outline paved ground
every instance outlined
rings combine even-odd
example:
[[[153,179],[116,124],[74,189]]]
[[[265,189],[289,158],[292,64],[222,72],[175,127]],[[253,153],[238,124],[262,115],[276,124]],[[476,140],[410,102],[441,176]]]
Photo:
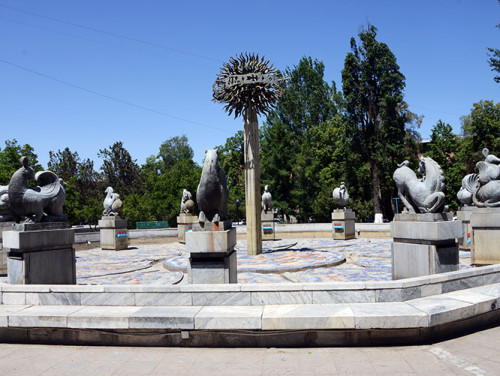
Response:
[[[266,349],[214,348],[151,348],[63,346],[0,344],[0,368],[2,375],[10,376],[21,375],[39,376],[58,375],[97,375],[101,376],[112,375],[122,376],[133,375],[192,375],[196,376],[215,375],[219,376],[230,375],[382,375],[500,375],[500,360],[498,346],[500,342],[500,327],[432,345],[401,347],[339,348],[304,348],[290,349],[272,348]]]
[[[344,241],[325,238],[323,239],[287,239],[263,242],[263,254],[256,256],[246,256],[246,240],[239,240],[236,247],[238,254],[238,283],[284,282],[361,281],[391,280],[391,239],[369,239],[361,238]],[[77,284],[164,284],[187,283],[187,257],[185,246],[174,241],[159,243],[136,242],[126,251],[105,251],[99,248],[84,249],[77,251]],[[460,252],[460,268],[470,267],[470,252]],[[0,278],[0,282],[6,282],[7,278]]]

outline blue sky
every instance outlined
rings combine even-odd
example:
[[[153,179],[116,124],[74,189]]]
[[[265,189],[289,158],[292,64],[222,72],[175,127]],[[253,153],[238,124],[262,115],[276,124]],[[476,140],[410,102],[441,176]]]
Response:
[[[500,102],[500,85],[493,81],[494,74],[487,63],[487,47],[500,48],[500,6],[497,0],[433,0],[413,1],[399,0],[261,1],[243,2],[239,1],[101,0],[0,0],[0,125],[0,148],[6,138],[33,145],[45,167],[51,151],[68,147],[82,158],[92,158],[99,167],[98,151],[120,140],[140,165],[150,155],[157,154],[160,144],[173,136],[186,135],[195,153],[195,161],[201,164],[205,149],[224,144],[225,140],[243,127],[243,121],[226,115],[220,104],[212,102],[212,85],[222,63],[232,56],[247,51],[262,54],[279,69],[295,66],[304,55],[323,61],[326,67],[325,79],[341,88],[341,72],[346,54],[350,51],[350,38],[357,35],[361,26],[370,23],[378,28],[378,40],[386,43],[395,55],[406,80],[405,98],[411,111],[425,116],[420,131],[424,139],[429,137],[431,128],[440,119],[449,123],[459,132],[461,116],[469,113],[473,103],[485,98]]]

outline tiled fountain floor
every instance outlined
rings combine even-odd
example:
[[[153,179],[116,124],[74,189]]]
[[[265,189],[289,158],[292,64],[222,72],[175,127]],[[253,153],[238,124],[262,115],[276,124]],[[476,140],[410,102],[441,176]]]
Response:
[[[263,242],[264,254],[257,256],[246,256],[246,241],[239,240],[236,247],[238,254],[238,282],[243,283],[281,282],[364,281],[391,280],[391,239],[356,239],[345,241],[326,239],[288,239],[284,240]],[[165,284],[186,283],[187,259],[184,245],[176,243],[166,244],[139,244],[124,251],[104,251],[98,248],[77,252],[77,276],[78,284]],[[460,252],[460,268],[470,268],[470,252]]]
[[[326,239],[288,239],[263,242],[263,254],[256,256],[246,256],[246,240],[238,240],[236,248],[238,255],[238,283],[244,283],[362,281],[391,280],[391,239],[356,239],[345,241]],[[95,248],[76,252],[77,284],[155,284],[164,285],[180,283],[187,283],[187,260],[185,245],[174,242],[165,243],[136,244],[124,251],[107,251]],[[460,252],[460,268],[470,268],[470,252]],[[7,277],[0,277],[0,282],[7,282]]]

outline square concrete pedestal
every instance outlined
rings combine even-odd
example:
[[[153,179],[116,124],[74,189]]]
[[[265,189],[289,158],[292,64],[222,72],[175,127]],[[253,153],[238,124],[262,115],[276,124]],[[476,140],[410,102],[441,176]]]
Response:
[[[237,283],[237,256],[234,248],[236,244],[236,229],[231,227],[231,221],[226,221],[219,224],[206,224],[204,229],[197,226],[191,231],[186,233],[186,249],[189,254],[188,275],[190,283],[212,284],[233,283]]]
[[[391,234],[393,238],[392,251],[392,279],[408,278],[459,270],[459,253],[456,239],[462,235],[462,221],[453,221],[451,213],[427,213],[425,214],[397,214],[391,225]]]
[[[16,223],[12,221],[8,221],[6,222],[0,222],[0,275],[7,275],[7,252],[3,247],[3,232],[6,231],[11,230],[13,225]]]
[[[127,249],[129,245],[127,223],[126,219],[117,218],[116,216],[104,216],[98,221],[98,225],[100,229],[100,245],[103,250],[120,250]]]
[[[474,265],[484,265],[500,263],[500,208],[479,208],[475,207],[472,211],[472,214],[470,220],[470,225],[472,229],[472,233],[473,245],[471,251],[471,263]]]
[[[275,240],[275,231],[274,214],[272,213],[261,213],[262,236],[262,240]]]
[[[332,236],[334,240],[347,240],[355,238],[355,212],[350,209],[335,209],[332,213],[331,217],[332,219]]]
[[[457,213],[457,220],[462,221],[462,233],[461,237],[457,239],[459,248],[459,250],[464,251],[469,251],[472,249],[473,241],[472,232],[472,228],[470,222],[471,217],[472,213],[474,207],[470,206],[463,206]]]
[[[8,250],[7,258],[9,283],[14,284],[76,284],[76,276],[75,253],[73,246],[75,237],[74,232],[67,223],[43,223],[41,224],[26,224],[14,225],[12,230],[3,232],[3,247]]]
[[[179,243],[185,244],[185,236],[186,232],[194,230],[193,229],[193,225],[197,223],[198,221],[198,217],[194,215],[190,214],[179,214],[181,215],[177,216],[177,220],[178,226],[177,224],[178,232],[178,239]]]

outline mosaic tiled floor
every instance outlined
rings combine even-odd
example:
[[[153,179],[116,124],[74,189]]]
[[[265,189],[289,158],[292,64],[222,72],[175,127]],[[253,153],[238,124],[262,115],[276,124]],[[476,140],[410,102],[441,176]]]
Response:
[[[258,256],[246,256],[246,240],[238,241],[236,248],[238,255],[238,282],[243,283],[283,282],[364,281],[391,280],[391,239],[356,239],[345,241],[326,239],[288,239],[283,240],[263,242],[263,254]],[[164,285],[182,283],[187,283],[187,258],[184,245],[176,243],[166,244],[140,244],[123,251],[106,251],[96,248],[76,252],[77,280],[78,284],[159,284]],[[470,252],[460,252],[460,268],[470,268]],[[0,278],[0,282],[6,282],[6,278]]]

